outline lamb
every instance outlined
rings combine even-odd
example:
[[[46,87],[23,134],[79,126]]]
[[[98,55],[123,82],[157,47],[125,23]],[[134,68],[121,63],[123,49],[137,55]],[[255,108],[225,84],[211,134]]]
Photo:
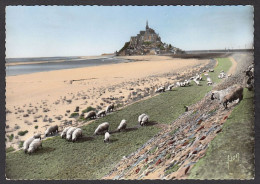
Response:
[[[30,138],[26,140],[23,144],[23,149],[25,153],[26,153],[29,147],[29,146],[35,138],[34,137],[30,137]]]
[[[123,119],[120,123],[117,129],[117,131],[122,131],[120,130],[126,129],[127,123],[125,119]]]
[[[208,85],[212,85],[213,84],[211,78],[209,77],[207,77],[207,83]]]
[[[165,92],[165,87],[163,86],[159,88],[154,92],[158,93],[161,92]]]
[[[102,117],[106,116],[106,111],[105,110],[101,110],[97,113],[97,117]]]
[[[50,126],[45,132],[45,137],[49,136],[47,135],[52,135],[56,132],[58,132],[58,126],[56,125],[54,126]]]
[[[34,139],[40,139],[41,141],[41,134],[37,133],[39,134],[35,134],[34,137],[33,135]]]
[[[76,127],[70,127],[67,132],[66,135],[66,139],[67,141],[71,140],[71,139],[73,132],[78,128]]]
[[[72,141],[74,142],[80,137],[82,137],[82,129],[78,128],[74,130],[72,134]]]
[[[96,135],[102,132],[107,131],[108,131],[109,127],[109,123],[107,122],[103,122],[105,123],[100,124],[96,129],[94,133],[94,135]]]
[[[110,136],[109,132],[106,132],[105,135],[104,142],[109,142]]]
[[[42,147],[42,143],[40,139],[34,139],[29,146],[28,150],[28,154],[30,154],[34,152],[40,147]]]
[[[84,117],[86,119],[90,118],[88,119],[92,119],[96,118],[96,112],[95,111],[91,111],[87,113]]]
[[[237,99],[239,99],[239,103],[243,98],[243,88],[240,86],[235,86],[237,87],[233,90],[232,91],[231,93],[224,97],[223,101],[223,105],[225,108],[226,110],[227,108],[228,101],[229,102],[231,102]]]
[[[70,126],[68,127],[67,127],[63,130],[61,134],[61,138],[65,138],[66,136],[67,131],[72,127]]]
[[[107,106],[106,109],[106,113],[110,112],[114,110],[114,104],[111,104]]]

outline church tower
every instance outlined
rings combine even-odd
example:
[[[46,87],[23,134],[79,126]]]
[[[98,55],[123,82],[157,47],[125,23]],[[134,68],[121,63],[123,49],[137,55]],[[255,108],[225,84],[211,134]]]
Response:
[[[148,19],[146,22],[146,30],[149,29],[148,23]]]

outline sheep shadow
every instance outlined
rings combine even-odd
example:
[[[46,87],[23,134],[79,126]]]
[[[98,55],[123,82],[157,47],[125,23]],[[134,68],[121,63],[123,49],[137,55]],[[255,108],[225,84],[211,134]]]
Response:
[[[108,143],[112,143],[118,141],[118,139],[110,139],[109,142],[105,142]]]
[[[158,122],[154,121],[150,121],[144,126],[153,126],[158,124]]]
[[[33,155],[43,155],[41,154],[49,153],[55,151],[55,148],[51,147],[46,147],[43,145],[44,146],[40,148],[33,153],[30,154]]]
[[[80,142],[93,141],[95,138],[92,136],[83,136],[79,138],[78,139],[75,143],[77,142],[82,143]]]

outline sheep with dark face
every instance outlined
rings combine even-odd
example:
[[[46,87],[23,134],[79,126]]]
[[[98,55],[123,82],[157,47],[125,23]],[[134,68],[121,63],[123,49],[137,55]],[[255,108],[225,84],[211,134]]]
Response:
[[[106,116],[106,111],[105,110],[101,110],[97,113],[97,117],[102,117]]]
[[[47,137],[49,135],[53,135],[53,134],[58,132],[58,126],[56,125],[54,126],[50,126],[45,132],[45,137]]]
[[[107,122],[103,122],[105,123],[100,124],[96,129],[94,133],[94,135],[100,134],[101,133],[105,131],[108,131],[109,129],[109,123]]]
[[[89,119],[87,118],[91,119],[95,119],[96,117],[96,112],[95,111],[91,111],[87,113],[84,117],[85,119]]]
[[[123,119],[120,123],[117,129],[117,131],[122,131],[120,130],[126,129],[127,123],[125,119]]]
[[[226,110],[227,108],[227,104],[237,99],[239,99],[239,103],[243,98],[243,88],[241,86],[237,86],[236,88],[231,91],[231,93],[224,97],[223,101],[223,105],[225,108]]]
[[[41,141],[41,134],[39,133],[37,134],[36,134],[33,136],[35,140],[36,139],[40,139]]]
[[[73,142],[77,141],[78,138],[82,137],[82,129],[78,128],[74,130],[72,134],[72,140]]]
[[[34,139],[29,146],[28,150],[28,154],[30,154],[34,152],[39,148],[42,147],[42,143],[40,139]]]
[[[114,104],[111,104],[107,106],[106,109],[106,113],[110,112],[114,110]]]
[[[25,142],[24,140],[23,146],[23,149],[25,153],[26,153],[29,147],[29,146],[35,138],[33,137],[28,138]]]
[[[61,134],[61,138],[66,138],[66,135],[67,131],[72,127],[68,126],[70,127],[67,127],[63,130]]]
[[[70,127],[67,132],[66,135],[66,140],[69,141],[71,140],[73,132],[78,128],[76,127]]]
[[[142,114],[138,117],[138,121],[141,125],[142,119],[146,114],[144,113]]]
[[[106,132],[105,135],[104,142],[109,142],[110,138],[110,136],[109,132]]]

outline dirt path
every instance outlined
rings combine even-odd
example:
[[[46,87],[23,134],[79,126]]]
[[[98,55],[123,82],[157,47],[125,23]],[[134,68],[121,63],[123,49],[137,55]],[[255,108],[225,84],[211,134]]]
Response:
[[[237,63],[233,57],[229,57],[229,58],[232,63],[232,65],[228,72],[228,74],[233,74],[231,75],[235,74],[237,67]]]

